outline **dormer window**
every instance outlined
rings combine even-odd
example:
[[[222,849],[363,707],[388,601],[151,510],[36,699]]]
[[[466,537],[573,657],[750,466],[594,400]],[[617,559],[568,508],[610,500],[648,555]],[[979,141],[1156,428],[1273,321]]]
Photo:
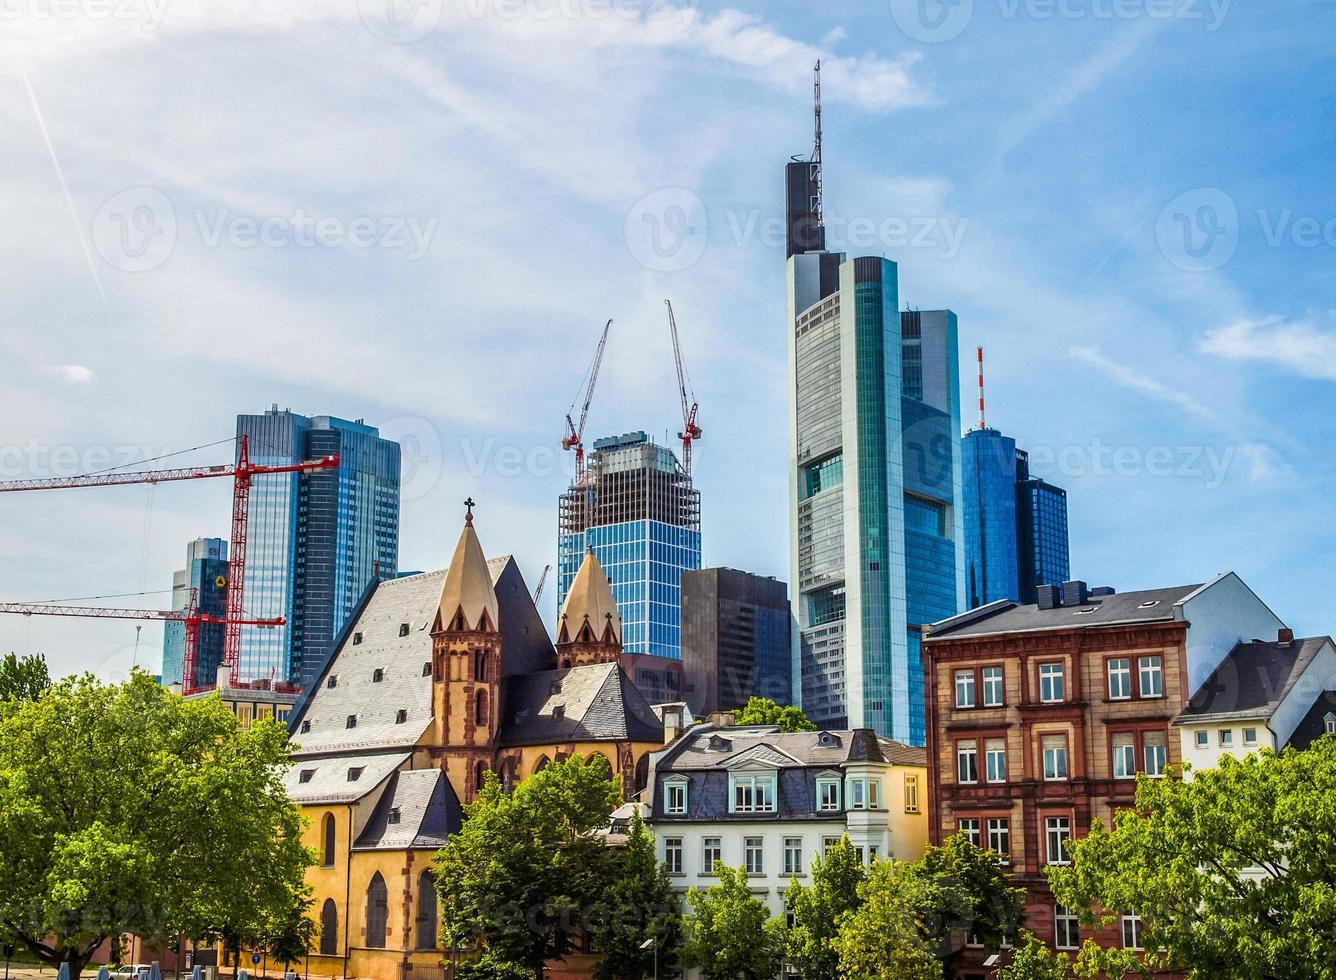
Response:
[[[362,644],[363,640],[363,633],[359,631],[360,632],[354,632],[352,640],[352,645],[356,646]]]
[[[333,674],[328,677],[326,684],[327,689],[335,689],[338,685],[338,676]]]
[[[399,636],[404,637],[408,636],[410,631],[410,624],[406,623],[401,623],[399,629]]]
[[[358,781],[364,771],[365,767],[352,767],[348,769],[347,776],[347,782],[353,782]]]
[[[842,808],[842,801],[841,797],[842,781],[838,776],[831,775],[816,778],[816,792],[817,810],[821,812],[839,812]]]
[[[299,772],[299,783],[304,784],[309,783],[312,779],[315,773],[315,769],[306,769]]]
[[[1336,713],[1328,713],[1324,719],[1324,726],[1325,730],[1328,735],[1336,735]]]
[[[731,750],[731,742],[727,739],[719,735],[712,735],[707,742],[707,751],[718,752],[727,752]]]
[[[755,775],[730,774],[730,813],[771,813],[776,811],[776,778],[775,774]]]
[[[555,705],[552,710],[552,717],[557,720],[564,719],[565,715],[565,709],[564,705]]]
[[[397,807],[392,807],[389,811],[387,817],[387,823],[390,825],[398,825],[401,821],[401,810]]]
[[[300,732],[303,734],[309,733],[311,729],[311,720],[303,720],[300,727]]]
[[[430,662],[424,662],[422,669],[422,675],[420,676],[426,677],[431,675],[432,671],[432,667]]]
[[[840,746],[842,743],[839,737],[828,731],[821,731],[817,737],[817,742],[818,746],[827,748]]]
[[[688,783],[686,779],[680,777],[664,781],[664,812],[668,815],[686,815],[688,806]]]
[[[348,729],[354,729],[357,725],[357,714],[351,714],[347,716],[345,728]]]
[[[400,709],[396,712],[395,723],[398,724],[402,724],[406,722],[408,713],[406,709]]]
[[[373,671],[372,680],[373,683],[381,683],[384,679],[384,668],[377,668]]]

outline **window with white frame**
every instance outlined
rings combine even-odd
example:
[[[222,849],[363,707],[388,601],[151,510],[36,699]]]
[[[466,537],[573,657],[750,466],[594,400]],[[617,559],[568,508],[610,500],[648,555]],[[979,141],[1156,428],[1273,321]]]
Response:
[[[1131,680],[1131,663],[1130,658],[1112,658],[1107,661],[1107,671],[1108,699],[1113,700],[1119,700],[1130,699],[1132,695]]]
[[[1158,777],[1163,775],[1167,764],[1167,746],[1165,732],[1146,732],[1143,736],[1143,754],[1144,772],[1149,776]]]
[[[985,741],[985,766],[986,778],[989,783],[1002,783],[1006,781],[1007,775],[1006,743],[1004,738],[990,738]]]
[[[1044,735],[1041,740],[1044,779],[1049,781],[1064,780],[1068,778],[1067,740],[1065,735]]]
[[[763,812],[775,812],[775,778],[774,774],[764,775],[731,775],[732,789],[730,812],[740,813]]]
[[[970,842],[976,846],[980,846],[980,820],[976,818],[966,818],[958,820],[958,832],[967,838]]]
[[[764,874],[763,847],[763,838],[758,836],[746,836],[744,840],[744,867],[747,874],[752,875]]]
[[[803,837],[784,837],[783,842],[783,849],[784,857],[783,861],[784,875],[797,875],[802,873],[803,867]]]
[[[1257,728],[1245,728],[1243,731],[1243,741],[1245,745],[1257,745]]]
[[[1140,656],[1138,660],[1139,684],[1139,697],[1144,698],[1155,698],[1163,696],[1163,678],[1162,657],[1158,655]]]
[[[984,707],[997,707],[1003,705],[1004,697],[1003,668],[999,666],[983,667],[981,672],[982,684],[982,699]]]
[[[1112,754],[1112,769],[1114,778],[1127,779],[1134,778],[1136,773],[1135,756],[1135,743],[1133,733],[1117,733],[1112,736],[1111,750]]]
[[[975,683],[975,675],[973,669],[969,670],[956,670],[955,675],[955,707],[960,708],[974,707],[976,702]]]
[[[1218,741],[1220,747],[1232,747],[1233,741],[1233,733],[1232,729],[1221,729],[1218,733]]]
[[[1047,663],[1039,665],[1040,701],[1044,703],[1055,703],[1063,701],[1065,697],[1064,668],[1063,663]]]
[[[1071,819],[1067,817],[1050,817],[1045,820],[1046,863],[1050,865],[1064,865],[1069,863],[1067,851],[1067,844],[1071,836]]]
[[[665,844],[664,861],[667,873],[671,875],[679,875],[683,873],[683,839],[679,837],[665,837]]]
[[[664,788],[664,810],[667,815],[684,815],[687,811],[688,783],[684,780],[666,781]]]
[[[822,839],[822,854],[824,858],[832,849],[840,844],[842,837],[838,836],[824,836]]]
[[[904,778],[904,807],[906,813],[919,813],[919,785],[918,776],[906,774]]]
[[[841,789],[842,783],[839,778],[831,776],[829,777],[819,777],[816,782],[817,790],[818,807],[820,811],[831,812],[841,810]]]
[[[989,818],[986,824],[988,849],[1004,856],[1008,856],[1010,852],[1009,820],[1005,818]]]
[[[1060,950],[1072,950],[1080,948],[1081,943],[1078,917],[1063,905],[1057,905],[1054,910],[1055,932],[1055,947]]]
[[[1200,749],[1209,747],[1209,733],[1206,731],[1197,731],[1195,734],[1195,746]]]
[[[957,771],[957,779],[959,783],[978,783],[978,752],[977,741],[957,741],[956,751]]]
[[[1143,940],[1143,926],[1140,915],[1123,915],[1121,920],[1122,930],[1122,944],[1124,948],[1139,951],[1144,949]]]
[[[877,809],[880,804],[880,781],[863,777],[853,777],[848,780],[847,797],[850,810]]]
[[[702,874],[714,874],[714,865],[722,860],[721,836],[707,836],[702,838]]]

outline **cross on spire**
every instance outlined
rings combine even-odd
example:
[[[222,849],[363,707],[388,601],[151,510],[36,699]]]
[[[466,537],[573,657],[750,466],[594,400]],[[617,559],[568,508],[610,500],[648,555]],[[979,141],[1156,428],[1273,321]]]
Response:
[[[470,495],[464,502],[467,509],[466,514],[466,524],[472,525],[473,521],[473,514],[472,509],[475,505],[475,502]]]

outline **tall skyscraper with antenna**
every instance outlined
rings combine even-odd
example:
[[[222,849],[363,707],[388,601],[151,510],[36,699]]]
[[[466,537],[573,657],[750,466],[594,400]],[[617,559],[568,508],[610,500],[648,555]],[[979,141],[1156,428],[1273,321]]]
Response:
[[[897,263],[881,257],[855,257],[827,249],[823,202],[820,64],[815,71],[814,147],[810,159],[792,158],[786,165],[790,481],[793,680],[795,698],[814,721],[828,727],[869,727],[896,739],[922,745],[925,736],[920,626],[960,612],[964,593],[960,464],[960,418],[956,317],[949,311],[900,311]]]

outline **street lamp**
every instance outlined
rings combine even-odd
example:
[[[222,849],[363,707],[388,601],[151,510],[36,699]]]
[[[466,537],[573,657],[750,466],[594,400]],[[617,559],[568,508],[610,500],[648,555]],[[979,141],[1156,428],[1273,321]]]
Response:
[[[654,980],[658,980],[657,965],[657,937],[652,937],[641,943],[640,950],[647,950],[652,949],[654,953],[653,962],[653,974]]]

